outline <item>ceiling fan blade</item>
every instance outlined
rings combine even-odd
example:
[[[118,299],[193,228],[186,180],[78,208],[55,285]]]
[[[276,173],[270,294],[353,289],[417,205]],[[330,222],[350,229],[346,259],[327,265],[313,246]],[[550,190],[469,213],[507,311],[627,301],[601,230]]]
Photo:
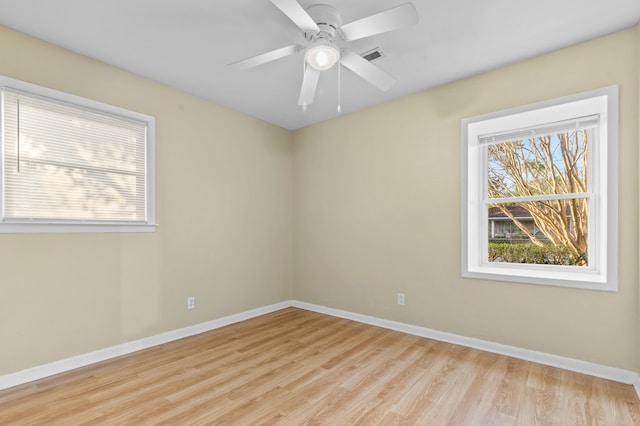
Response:
[[[391,31],[413,25],[418,23],[418,13],[412,3],[405,3],[401,5],[369,16],[341,26],[340,29],[345,40],[350,41],[359,39],[382,33]]]
[[[304,74],[303,81],[300,93],[298,104],[299,105],[304,107],[313,103],[321,71],[307,65]]]
[[[374,65],[353,51],[345,49],[340,61],[341,64],[361,77],[382,91],[387,91],[395,84],[396,80],[391,76],[375,65]]]
[[[294,45],[290,45],[255,56],[227,65],[230,70],[237,71],[241,71],[272,61],[291,55],[299,51],[300,46]]]
[[[318,33],[320,30],[318,26],[301,5],[295,0],[270,0],[277,7],[302,30],[306,33]]]

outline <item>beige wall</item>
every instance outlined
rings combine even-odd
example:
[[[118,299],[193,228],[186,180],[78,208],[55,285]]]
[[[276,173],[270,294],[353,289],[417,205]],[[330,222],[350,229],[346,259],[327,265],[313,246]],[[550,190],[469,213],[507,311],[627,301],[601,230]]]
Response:
[[[638,79],[638,91],[639,105],[640,103],[640,22],[636,27],[636,36],[637,58],[637,63],[636,72]],[[638,327],[636,331],[636,352],[637,364],[636,371],[640,372],[640,295],[639,293],[638,318]],[[637,143],[640,147],[640,105],[639,107],[637,124],[638,128],[638,138]],[[638,166],[640,169],[640,155],[638,158]],[[640,262],[638,262],[638,268],[640,268]],[[640,240],[640,233],[637,238]],[[640,184],[639,189],[640,191]],[[639,279],[640,282],[640,276]]]
[[[157,185],[157,216],[160,227],[153,234],[122,234],[0,235],[0,375],[178,328],[286,300],[291,298],[292,252],[292,133],[117,69],[0,27],[0,74],[152,115],[156,117]],[[197,309],[186,311],[186,296],[196,296]]]
[[[635,28],[486,73],[297,131],[294,138],[294,298],[304,301],[515,346],[632,370],[637,368],[636,346],[638,303],[638,39]],[[619,292],[613,293],[460,278],[460,196],[461,174],[460,125],[463,118],[611,85],[620,84],[619,237]],[[396,305],[396,292],[406,293],[406,307]]]

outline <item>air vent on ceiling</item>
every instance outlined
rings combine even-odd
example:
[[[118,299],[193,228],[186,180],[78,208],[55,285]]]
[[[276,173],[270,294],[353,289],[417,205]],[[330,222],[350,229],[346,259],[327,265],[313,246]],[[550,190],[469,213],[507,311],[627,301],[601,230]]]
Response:
[[[384,55],[383,54],[378,47],[374,49],[369,51],[362,54],[362,57],[370,62],[382,57]]]

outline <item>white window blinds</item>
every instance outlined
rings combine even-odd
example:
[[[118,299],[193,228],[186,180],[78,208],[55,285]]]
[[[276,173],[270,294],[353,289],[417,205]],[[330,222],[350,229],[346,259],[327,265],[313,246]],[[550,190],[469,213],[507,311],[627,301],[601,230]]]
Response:
[[[479,138],[479,143],[484,144],[499,143],[507,141],[518,140],[530,138],[535,138],[573,130],[584,129],[591,129],[596,128],[599,124],[599,115],[592,115],[573,119],[560,121],[537,126],[528,127],[523,129],[511,130],[503,132],[499,132],[487,135],[481,135]]]
[[[58,223],[121,223],[143,224],[147,222],[147,123],[10,88],[2,87],[2,94],[2,195],[2,221]]]

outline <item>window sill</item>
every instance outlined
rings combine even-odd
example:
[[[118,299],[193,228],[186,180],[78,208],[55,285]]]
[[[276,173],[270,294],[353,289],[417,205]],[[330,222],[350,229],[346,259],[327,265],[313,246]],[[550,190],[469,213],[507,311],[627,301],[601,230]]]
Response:
[[[80,224],[39,223],[31,223],[27,224],[21,223],[6,223],[0,225],[0,234],[5,233],[9,234],[12,233],[147,233],[154,232],[158,226],[157,224],[98,224],[94,223]]]
[[[601,276],[595,272],[591,273],[587,271],[579,273],[574,272],[560,271],[555,272],[549,271],[543,271],[547,274],[535,274],[536,271],[522,269],[509,265],[504,265],[504,267],[495,266],[487,267],[480,267],[477,271],[463,270],[461,275],[465,278],[474,278],[478,279],[530,284],[581,289],[613,292],[617,291],[617,283],[612,280],[605,282],[600,282]],[[539,275],[554,275],[552,277]]]

